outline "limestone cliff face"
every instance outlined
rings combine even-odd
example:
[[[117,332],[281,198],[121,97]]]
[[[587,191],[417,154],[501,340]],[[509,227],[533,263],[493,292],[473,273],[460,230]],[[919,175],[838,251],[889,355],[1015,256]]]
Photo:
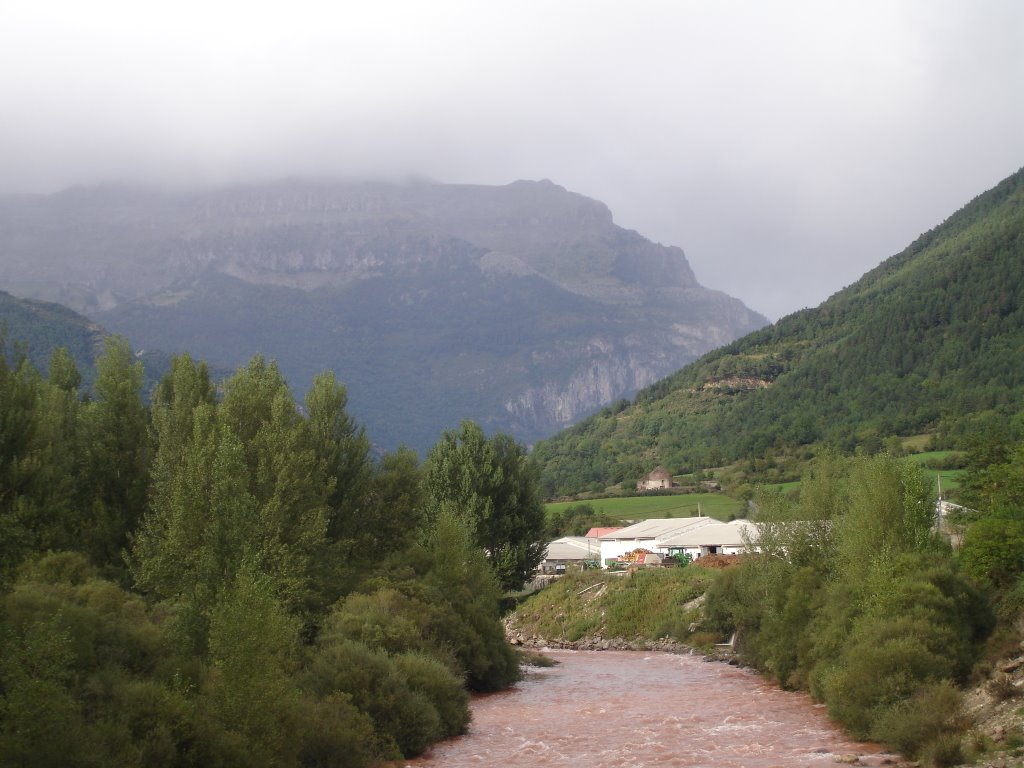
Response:
[[[707,328],[677,325],[653,330],[646,335],[632,334],[623,338],[597,337],[574,349],[559,347],[559,353],[564,361],[572,361],[573,367],[569,373],[523,390],[508,398],[504,404],[517,432],[548,434],[566,427],[618,399],[626,398],[693,361],[708,348],[731,341],[728,328],[711,326]]]
[[[182,350],[229,367],[241,365],[255,352],[276,358],[299,395],[318,371],[332,368],[347,385],[354,413],[385,448],[404,442],[423,448],[464,417],[533,441],[676,370],[700,354],[763,325],[767,321],[732,298],[700,286],[680,248],[662,246],[615,225],[607,206],[544,180],[496,187],[434,184],[322,183],[290,181],[239,188],[166,192],[118,187],[70,190],[54,196],[0,200],[0,289],[70,305],[148,349]]]
[[[505,403],[505,408],[522,431],[550,433],[570,425],[579,419],[622,397],[628,396],[676,369],[659,350],[619,349],[609,340],[596,339],[591,341],[581,363],[567,378],[549,381],[539,386],[530,387]]]

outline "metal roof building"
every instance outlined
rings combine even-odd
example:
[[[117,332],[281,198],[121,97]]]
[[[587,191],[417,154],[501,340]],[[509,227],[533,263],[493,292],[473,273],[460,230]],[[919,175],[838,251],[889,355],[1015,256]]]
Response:
[[[757,526],[747,520],[736,520],[729,523],[714,522],[708,525],[663,538],[660,542],[659,550],[667,555],[681,552],[696,557],[708,554],[737,554],[746,550],[748,541],[755,542],[757,537]]]
[[[645,520],[600,537],[600,557],[602,564],[607,565],[610,560],[614,560],[637,548],[644,548],[654,551],[661,549],[660,545],[663,540],[717,522],[711,517],[690,517],[688,518],[656,518]]]

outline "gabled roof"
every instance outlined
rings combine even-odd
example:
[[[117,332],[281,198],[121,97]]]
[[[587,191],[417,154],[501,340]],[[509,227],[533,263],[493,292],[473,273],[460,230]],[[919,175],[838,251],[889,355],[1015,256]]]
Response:
[[[605,536],[622,529],[622,525],[617,527],[593,527],[585,534],[585,538],[598,538]]]
[[[757,539],[757,528],[755,524],[744,520],[737,520],[730,523],[721,523],[717,522],[661,539],[660,544],[666,547],[707,546],[725,546],[736,547],[745,545],[744,535],[752,541]]]
[[[582,560],[599,557],[599,543],[595,540],[584,537],[570,536],[557,539],[548,544],[545,560]]]
[[[692,529],[717,522],[713,518],[705,517],[690,517],[688,518],[652,518],[618,530],[600,537],[601,541],[627,540],[647,538],[652,539],[662,539],[668,536],[680,534]]]

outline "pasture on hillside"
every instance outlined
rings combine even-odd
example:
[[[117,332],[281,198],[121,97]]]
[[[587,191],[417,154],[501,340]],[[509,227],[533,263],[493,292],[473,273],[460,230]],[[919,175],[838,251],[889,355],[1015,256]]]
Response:
[[[699,507],[700,514],[722,520],[727,520],[730,515],[738,516],[745,506],[743,501],[731,498],[723,494],[711,493],[696,494],[646,495],[626,497],[611,497],[578,501],[549,503],[545,505],[547,512],[563,511],[570,506],[589,505],[597,512],[607,514],[619,520],[630,520],[637,521],[651,518],[684,517],[697,516]]]
[[[955,466],[960,453],[956,451],[944,450],[946,451],[931,451],[914,454],[909,457],[921,465],[937,497],[941,480],[941,491],[945,497],[949,491],[957,489],[966,470],[958,468],[937,468],[935,467]]]

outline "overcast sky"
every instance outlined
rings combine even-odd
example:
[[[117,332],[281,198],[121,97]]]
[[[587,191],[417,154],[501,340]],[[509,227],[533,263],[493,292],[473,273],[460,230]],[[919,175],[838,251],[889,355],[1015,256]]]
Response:
[[[684,248],[700,282],[734,295],[773,319],[826,298],[1024,164],[1024,3],[1019,0],[688,1],[504,0],[380,0],[199,2],[0,0],[0,192],[49,192],[74,184],[118,181],[223,183],[289,176],[427,176],[441,181],[495,184],[542,177],[607,203],[618,222],[652,239]]]

